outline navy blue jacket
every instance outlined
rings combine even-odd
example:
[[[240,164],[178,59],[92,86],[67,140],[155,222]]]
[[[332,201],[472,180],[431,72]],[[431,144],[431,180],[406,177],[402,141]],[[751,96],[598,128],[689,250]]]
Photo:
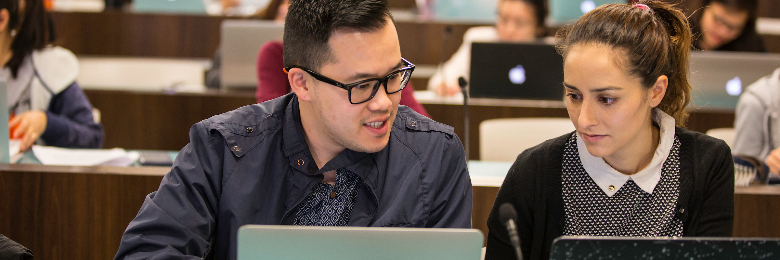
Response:
[[[104,134],[102,125],[94,121],[91,104],[78,84],[74,82],[63,91],[53,96],[50,102],[48,110],[45,112],[47,116],[47,125],[45,130],[41,136],[46,145],[52,146],[72,148],[100,148],[102,145]]]
[[[323,180],[323,172],[344,167],[360,176],[362,180],[348,226],[471,228],[472,186],[466,166],[462,144],[451,127],[433,121],[404,106],[400,106],[392,129],[388,145],[381,151],[371,154],[345,150],[321,168],[316,167],[303,134],[299,116],[298,101],[293,93],[282,97],[262,103],[248,106],[199,122],[190,129],[190,143],[181,150],[171,171],[164,178],[158,190],[147,197],[137,216],[127,227],[115,259],[236,259],[237,231],[240,226],[247,224],[289,225],[293,223],[297,208],[316,184]]]

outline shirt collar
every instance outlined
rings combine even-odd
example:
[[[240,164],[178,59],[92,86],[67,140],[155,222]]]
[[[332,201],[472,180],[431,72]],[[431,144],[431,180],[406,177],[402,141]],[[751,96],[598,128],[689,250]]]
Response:
[[[660,138],[658,146],[649,165],[635,174],[631,175],[625,175],[619,172],[610,166],[600,157],[593,156],[588,152],[584,143],[579,134],[576,135],[578,152],[583,166],[588,174],[601,189],[610,197],[616,193],[630,178],[644,191],[651,194],[661,178],[662,167],[672,148],[674,142],[675,126],[675,119],[659,109],[655,108],[653,111],[653,121],[659,126]]]

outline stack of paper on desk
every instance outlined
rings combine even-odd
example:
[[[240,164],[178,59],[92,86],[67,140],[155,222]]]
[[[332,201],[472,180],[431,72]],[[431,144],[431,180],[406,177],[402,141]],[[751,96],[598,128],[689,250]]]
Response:
[[[134,163],[139,158],[139,153],[134,151],[129,152],[119,148],[109,149],[72,149],[44,146],[37,146],[33,145],[32,150],[36,158],[44,165],[84,166],[104,165],[109,166],[128,166]]]

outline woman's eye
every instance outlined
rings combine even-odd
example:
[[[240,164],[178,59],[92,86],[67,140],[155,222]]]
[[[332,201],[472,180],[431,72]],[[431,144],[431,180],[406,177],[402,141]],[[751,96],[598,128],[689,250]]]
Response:
[[[575,93],[567,93],[567,95],[570,99],[575,100],[577,100],[581,99],[581,96]]]
[[[605,104],[610,105],[614,103],[616,99],[614,98],[604,97],[600,97],[602,98],[599,98],[601,102]]]

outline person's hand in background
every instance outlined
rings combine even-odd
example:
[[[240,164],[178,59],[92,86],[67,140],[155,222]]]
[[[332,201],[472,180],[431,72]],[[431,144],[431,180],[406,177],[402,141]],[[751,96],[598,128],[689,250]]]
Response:
[[[770,153],[765,160],[765,164],[769,167],[770,173],[772,173],[776,174],[780,173],[780,148],[777,148],[770,152]]]
[[[20,151],[26,151],[33,145],[36,139],[42,135],[46,128],[47,122],[47,117],[45,112],[38,110],[31,110],[12,117],[9,121],[10,139],[20,139]]]

